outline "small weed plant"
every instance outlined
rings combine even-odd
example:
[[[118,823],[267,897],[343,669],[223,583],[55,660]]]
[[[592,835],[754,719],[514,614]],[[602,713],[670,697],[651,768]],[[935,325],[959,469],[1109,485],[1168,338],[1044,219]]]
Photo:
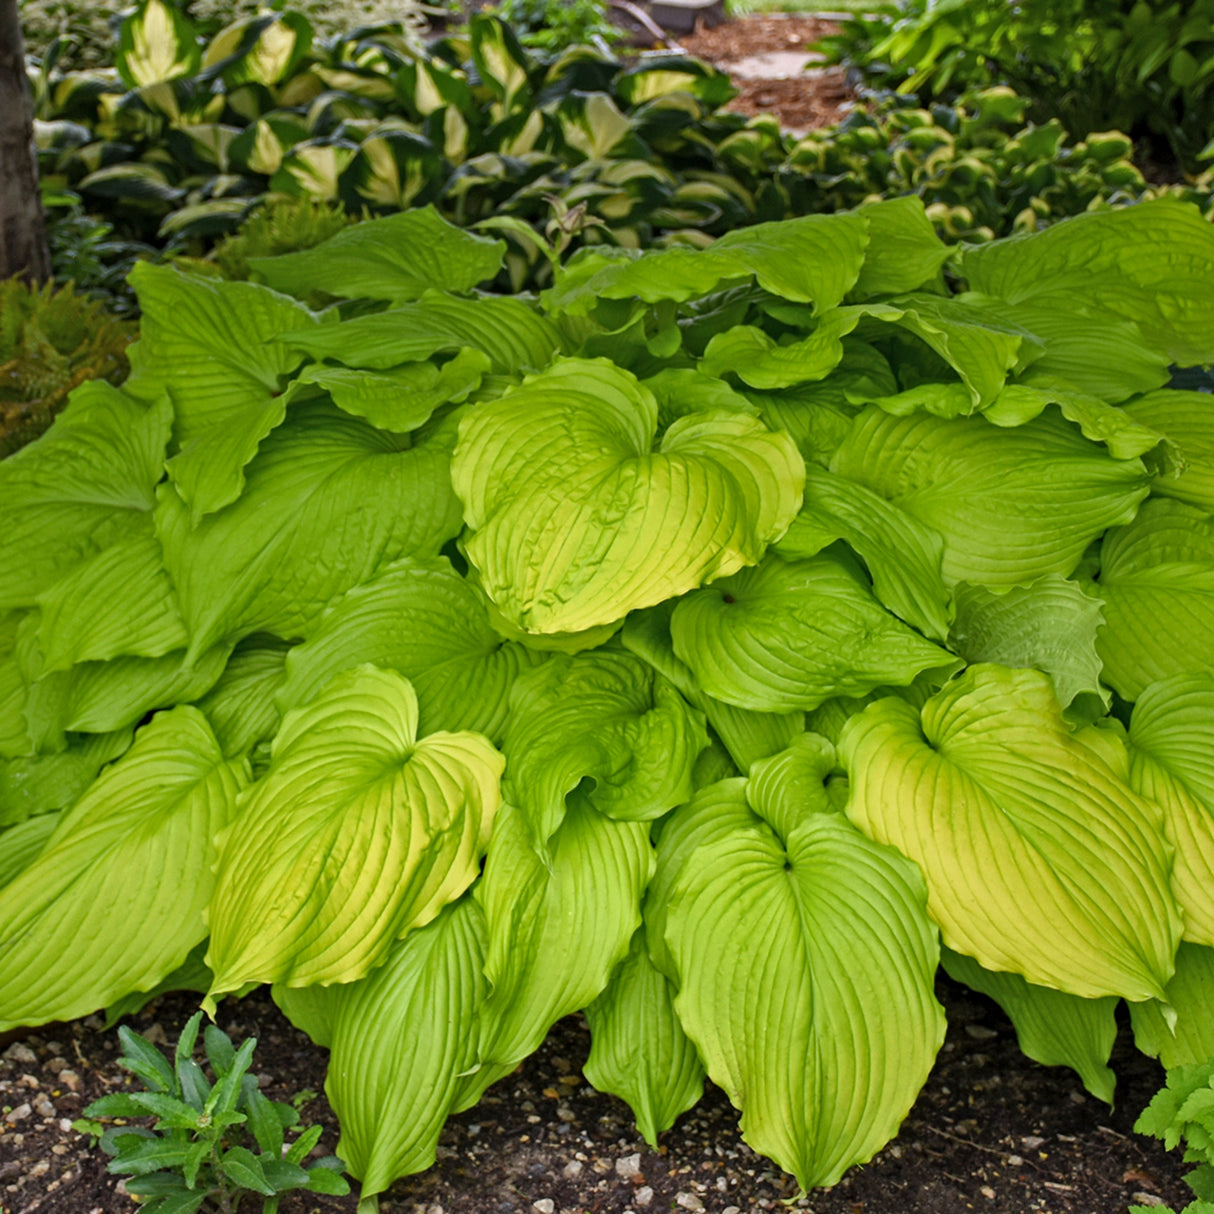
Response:
[[[107,1095],[92,1103],[74,1128],[99,1138],[102,1149],[114,1157],[107,1171],[126,1177],[126,1187],[148,1214],[230,1214],[254,1208],[248,1199],[262,1198],[262,1214],[275,1214],[280,1194],[295,1189],[342,1196],[350,1191],[339,1159],[330,1156],[303,1166],[323,1131],[319,1125],[302,1130],[288,1145],[285,1132],[298,1126],[300,1115],[293,1105],[271,1101],[260,1092],[256,1078],[248,1073],[257,1039],[249,1038],[237,1050],[226,1033],[208,1024],[203,1037],[206,1057],[215,1077],[212,1085],[194,1055],[203,1013],[191,1018],[179,1038],[173,1066],[153,1044],[125,1026],[119,1029],[123,1052],[122,1065],[142,1081],[148,1090]],[[152,1129],[125,1124],[125,1118],[157,1117]],[[96,1118],[122,1119],[108,1127]]]
[[[1185,1179],[1197,1199],[1187,1205],[1181,1214],[1214,1214],[1214,1057],[1205,1063],[1169,1069],[1165,1087],[1158,1092],[1135,1124],[1135,1131],[1161,1139],[1169,1149],[1175,1149],[1183,1141],[1186,1147],[1184,1161],[1198,1165]],[[1130,1207],[1129,1214],[1176,1214],[1171,1209],[1137,1205]]]

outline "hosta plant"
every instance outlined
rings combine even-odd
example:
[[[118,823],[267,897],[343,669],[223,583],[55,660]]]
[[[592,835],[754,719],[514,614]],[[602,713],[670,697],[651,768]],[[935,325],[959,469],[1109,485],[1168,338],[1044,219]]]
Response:
[[[327,1087],[366,1212],[395,1179],[431,1165],[442,1125],[535,1050],[557,1018],[584,1009],[592,1031],[589,1081],[629,1102],[651,1143],[697,1100],[706,1074],[739,1106],[745,1138],[806,1186],[831,1185],[895,1134],[932,1065],[945,1025],[932,988],[938,965],[1003,1004],[1031,1057],[1071,1067],[1106,1100],[1115,1010],[1126,999],[1139,1045],[1173,1067],[1214,1054],[1214,441],[1207,394],[1169,387],[1173,369],[1214,362],[1214,230],[1191,208],[1166,201],[1081,217],[1023,238],[949,250],[914,198],[731,232],[704,249],[582,250],[541,297],[481,294],[501,271],[505,246],[418,209],[347,227],[316,248],[250,261],[257,282],[226,282],[143,264],[132,274],[144,318],[127,385],[85,384],[45,438],[0,466],[0,743],[0,1031],[127,1005],[143,991],[202,988],[205,1008],[257,982],[332,1056]]]

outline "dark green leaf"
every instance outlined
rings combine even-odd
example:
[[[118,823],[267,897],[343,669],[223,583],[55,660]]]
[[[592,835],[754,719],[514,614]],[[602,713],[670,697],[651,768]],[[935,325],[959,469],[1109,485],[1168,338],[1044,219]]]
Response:
[[[267,1181],[258,1158],[244,1147],[233,1147],[222,1156],[219,1162],[219,1169],[222,1174],[239,1186],[271,1197],[274,1193],[274,1189]]]

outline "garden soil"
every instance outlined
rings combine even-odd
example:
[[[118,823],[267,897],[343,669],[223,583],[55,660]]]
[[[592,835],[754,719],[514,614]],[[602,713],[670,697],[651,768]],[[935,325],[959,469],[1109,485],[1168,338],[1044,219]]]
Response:
[[[589,1087],[581,1075],[590,1040],[580,1017],[560,1022],[539,1052],[490,1090],[478,1106],[450,1120],[441,1137],[435,1168],[397,1183],[381,1202],[384,1214],[676,1214],[688,1211],[733,1214],[782,1209],[827,1214],[1123,1214],[1130,1203],[1185,1205],[1184,1164],[1153,1140],[1132,1134],[1133,1121],[1164,1078],[1158,1065],[1135,1051],[1124,1024],[1114,1054],[1119,1103],[1112,1110],[1085,1093],[1069,1069],[1039,1067],[1020,1054],[1012,1027],[995,1004],[941,977],[940,993],[949,1014],[949,1033],[935,1069],[895,1140],[868,1165],[852,1169],[835,1188],[798,1197],[795,1183],[741,1142],[737,1115],[721,1092],[710,1085],[702,1102],[662,1135],[656,1151],[640,1139],[626,1105]],[[0,1038],[0,1213],[5,1214],[133,1214],[137,1207],[105,1169],[106,1158],[70,1127],[91,1099],[131,1084],[117,1063],[118,1037],[93,1018]],[[336,1121],[322,1093],[327,1055],[283,1019],[264,989],[240,1001],[229,999],[219,1006],[218,1023],[236,1040],[258,1038],[253,1068],[269,1097],[287,1101],[305,1092],[304,1119],[326,1127],[317,1153],[332,1153],[337,1145]],[[167,1050],[197,1003],[197,996],[174,994],[156,1000],[130,1023]],[[357,1199],[289,1195],[280,1214],[354,1214]]]

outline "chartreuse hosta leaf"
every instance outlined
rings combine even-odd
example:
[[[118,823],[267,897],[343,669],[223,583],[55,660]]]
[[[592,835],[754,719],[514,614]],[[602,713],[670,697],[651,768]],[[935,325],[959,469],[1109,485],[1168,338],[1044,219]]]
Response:
[[[867,223],[859,213],[805,216],[785,222],[760,224],[732,231],[701,251],[679,245],[632,260],[614,259],[584,280],[559,281],[551,297],[553,305],[576,312],[589,310],[598,299],[625,300],[638,299],[650,304],[666,300],[684,301],[710,294],[724,284],[738,285],[753,277],[761,288],[784,299],[813,304],[819,312],[838,306],[859,278],[868,241]]]
[[[29,737],[24,713],[27,697],[26,683],[18,656],[18,647],[22,623],[30,613],[3,610],[0,614],[0,760],[31,754],[33,747]]]
[[[349,1172],[361,1181],[360,1212],[378,1208],[374,1198],[397,1178],[422,1171],[434,1163],[439,1134],[453,1103],[461,1077],[476,1066],[478,1012],[488,986],[482,973],[487,933],[481,907],[468,896],[443,910],[435,920],[394,943],[383,964],[362,980],[340,986],[311,988],[297,993],[322,1005],[331,1055],[325,1090],[342,1124],[338,1152]],[[287,991],[288,1011],[295,991]]]
[[[447,469],[454,436],[454,419],[410,440],[381,432],[323,402],[301,403],[269,439],[247,473],[247,486],[240,500],[192,527],[189,512],[171,486],[161,487],[156,526],[191,638],[191,653],[199,653],[219,640],[260,630],[291,638],[311,630],[333,597],[367,580],[390,561],[408,555],[431,557],[459,529],[459,505],[452,493]]]
[[[1141,1051],[1159,1059],[1166,1069],[1205,1063],[1214,1055],[1214,948],[1185,941],[1177,951],[1175,973],[1165,989],[1165,1003],[1154,1000],[1130,1004],[1130,1015],[1136,1043]]]
[[[709,744],[703,716],[690,707],[674,687],[641,660],[628,653],[599,651],[572,656],[556,655],[537,668],[522,674],[513,685],[503,749],[508,762],[504,796],[520,810],[535,845],[542,850],[563,819],[567,796],[581,786],[581,796],[598,811],[616,820],[639,821],[655,819],[689,798],[693,790],[692,771],[697,757]]]
[[[475,897],[484,909],[490,935],[484,970],[492,990],[481,1011],[479,1069],[464,1080],[454,1110],[471,1107],[489,1085],[510,1072],[540,1045],[553,1023],[593,1002],[604,990],[613,971],[628,953],[629,942],[640,921],[640,902],[654,865],[647,822],[614,821],[597,812],[583,798],[573,797],[561,826],[550,840],[547,867],[532,847],[521,813],[505,803],[496,823],[483,878],[475,887]]]
[[[1129,730],[1130,782],[1140,794],[1163,807],[1167,834],[1175,847],[1176,856],[1171,885],[1185,916],[1185,939],[1214,947],[1214,674],[1180,675],[1146,686],[1134,707]]]
[[[1090,1000],[1026,982],[1020,974],[991,972],[970,958],[944,948],[941,961],[951,978],[995,1000],[1012,1020],[1022,1053],[1045,1066],[1066,1065],[1078,1074],[1089,1092],[1112,1106],[1116,1076],[1107,1065],[1117,1033],[1115,1011],[1119,999],[1112,995]]]
[[[0,892],[0,938],[5,963],[0,974],[0,1026],[4,1028],[80,1017],[133,990],[148,989],[177,967],[206,933],[202,914],[214,888],[215,834],[233,818],[237,793],[248,777],[244,762],[226,762],[203,716],[194,708],[180,707],[155,717],[139,734],[129,753],[103,773],[59,823],[58,828],[37,858]]]
[[[513,373],[546,368],[561,347],[557,329],[520,298],[487,296],[467,300],[435,290],[426,290],[418,301],[384,312],[362,316],[333,325],[298,331],[289,335],[290,344],[317,359],[333,359],[349,367],[385,370],[405,363],[428,359],[436,353],[470,348],[485,353],[495,373]]]
[[[852,782],[847,814],[867,835],[896,847],[920,865],[928,881],[930,911],[948,946],[975,958],[984,968],[1021,974],[1029,982],[1088,998],[1120,994],[1133,1001],[1162,996],[1183,923],[1168,882],[1173,851],[1164,834],[1162,810],[1133,792],[1125,780],[1124,750],[1116,768],[1109,762],[1116,739],[1097,747],[1068,730],[1048,676],[1035,671],[977,664],[926,702],[921,714],[900,698],[883,698],[846,722],[839,746]]]
[[[675,655],[670,632],[670,618],[677,604],[672,600],[651,608],[630,614],[620,635],[625,648],[644,660],[661,676],[675,687],[689,703],[703,712],[739,770],[746,773],[753,761],[781,751],[805,730],[804,712],[772,713],[756,712],[729,704],[707,695],[700,689],[690,668]]]
[[[294,707],[307,703],[337,672],[364,662],[397,671],[409,679],[419,699],[419,730],[423,735],[437,730],[473,730],[499,743],[505,729],[511,688],[518,674],[542,660],[542,656],[500,637],[490,625],[482,597],[468,580],[459,576],[444,558],[421,560],[406,558],[387,567],[377,577],[352,589],[332,603],[307,641],[291,651],[278,701],[282,707]]]
[[[943,539],[938,533],[861,484],[808,464],[803,506],[784,537],[774,547],[782,557],[813,557],[837,540],[844,540],[864,561],[873,582],[873,592],[887,608],[927,636],[942,642],[948,635],[953,613],[951,596],[941,577]]]
[[[409,682],[399,675],[366,664],[338,675],[306,706],[287,714],[274,742],[270,770],[249,792],[236,825],[223,839],[215,894],[207,913],[212,938],[206,961],[216,975],[209,1000],[254,979],[302,986],[355,981],[383,961],[393,941],[434,918],[444,905],[459,897],[476,876],[498,805],[503,758],[480,734],[439,732],[417,740],[417,701]]]
[[[1089,543],[1108,527],[1131,521],[1151,482],[1140,460],[1117,460],[1052,411],[1011,430],[995,427],[981,417],[945,419],[920,413],[900,418],[871,406],[862,414],[832,460],[832,470],[872,489],[944,537],[942,572],[947,582],[968,581],[994,588],[1029,583],[1049,573],[1070,574]]]
[[[215,685],[198,702],[198,707],[205,713],[225,754],[242,756],[273,737],[281,718],[274,699],[285,678],[285,663],[290,647],[286,642],[267,634],[254,634],[237,645]]]
[[[195,31],[176,5],[169,0],[142,0],[134,12],[122,22],[119,43],[114,60],[115,66],[124,83],[131,89],[194,74],[200,65],[201,53]]]
[[[381,217],[344,228],[314,249],[249,260],[254,276],[274,289],[305,298],[319,288],[343,297],[385,299],[394,302],[417,300],[428,288],[457,292],[468,291],[496,275],[501,266],[505,242],[487,239],[451,225],[430,206]]]
[[[173,421],[169,399],[161,396],[147,406],[98,379],[80,386],[50,432],[0,463],[0,508],[6,521],[0,539],[0,609],[36,606],[39,595],[88,558],[120,540],[142,535],[155,500],[154,487],[163,475],[164,454]]]
[[[654,452],[657,406],[654,396],[630,374],[603,360],[566,359],[498,401],[480,406],[465,417],[452,464],[452,477],[470,532],[464,544],[486,591],[509,621],[532,633],[574,632],[619,620],[630,610],[659,602],[758,561],[768,543],[784,533],[800,504],[805,466],[791,439],[743,413],[703,412],[681,417],[668,428]]]
[[[1102,618],[1100,601],[1084,593],[1076,583],[1052,573],[1025,587],[1015,587],[999,593],[963,581],[955,586],[956,618],[950,637],[950,647],[969,663],[996,663],[1010,667],[1031,667],[1049,674],[1060,705],[1066,710],[1080,698],[1075,710],[1099,717],[1107,709],[1109,694],[1100,681],[1102,663],[1096,653],[1096,637]]]
[[[59,752],[0,760],[0,829],[20,823],[30,817],[44,815],[69,807],[87,790],[104,766],[120,756],[129,748],[132,738],[131,729],[122,729],[112,733],[71,735],[64,739],[67,747]]]
[[[705,790],[673,815],[660,840],[658,874],[645,909],[651,937],[661,930],[679,987],[674,1005],[710,1076],[742,1111],[741,1128],[748,1143],[794,1174],[802,1187],[834,1184],[850,1165],[867,1160],[897,1131],[927,1075],[944,1036],[944,1016],[931,991],[939,954],[937,936],[925,913],[923,880],[912,864],[889,848],[873,843],[829,807],[820,774],[834,763],[829,744],[814,738],[808,747],[755,764],[750,781],[729,780]]]
[[[608,1092],[626,1101],[633,1110],[639,1132],[656,1149],[658,1135],[672,1125],[679,1115],[697,1103],[703,1091],[704,1068],[674,1009],[675,986],[650,963],[642,928],[633,937],[629,954],[615,971],[606,990],[585,1011],[592,1037],[590,1054],[583,1069],[587,1079],[597,1090]]]
[[[302,361],[300,355],[278,340],[281,333],[319,322],[302,304],[253,283],[226,282],[140,261],[130,276],[142,307],[141,342],[131,348],[132,388],[143,394],[168,391],[175,409],[174,436],[177,452],[168,463],[171,481],[190,508],[193,523],[237,499],[245,484],[244,470],[263,440],[285,417],[286,401],[283,394],[286,378]]]
[[[1103,679],[1125,698],[1133,701],[1153,682],[1196,671],[1214,672],[1214,519],[1203,510],[1169,498],[1145,501],[1133,523],[1108,532],[1100,549],[1098,578],[1090,590],[1103,601],[1104,625],[1097,637],[1097,651],[1104,664]]]
[[[43,850],[50,836],[58,825],[59,813],[53,812],[29,818],[4,830],[0,838],[0,888],[6,885],[30,865]]]
[[[774,554],[755,567],[691,593],[679,601],[670,620],[675,655],[691,669],[700,687],[711,696],[753,711],[778,712],[813,709],[836,695],[861,696],[879,686],[908,684],[924,671],[936,671],[943,679],[960,665],[953,655],[924,639],[878,604],[854,563],[829,554],[802,560],[786,560]]]
[[[1123,410],[1144,425],[1167,436],[1179,450],[1185,465],[1178,476],[1161,476],[1152,487],[1153,494],[1172,498],[1214,513],[1214,428],[1210,425],[1214,403],[1208,393],[1161,389],[1128,402]]]
[[[1214,359],[1214,322],[1209,309],[1209,281],[1214,269],[1214,233],[1193,206],[1160,199],[1131,209],[1112,209],[1071,218],[1028,237],[966,249],[960,260],[960,269],[972,290],[1045,314],[1075,314],[1076,304],[1096,322],[1126,320],[1136,324],[1150,345],[1181,366],[1201,364]]]
[[[381,373],[317,364],[306,366],[297,378],[300,384],[314,384],[328,392],[337,406],[347,412],[366,419],[378,428],[395,432],[409,432],[423,425],[440,405],[461,402],[479,387],[491,364],[488,356],[479,350],[464,348],[441,367],[427,361],[413,362]]]
[[[851,294],[855,297],[896,294],[931,288],[941,278],[940,269],[953,252],[941,241],[926,213],[922,200],[914,196],[903,196],[865,204],[859,211],[869,228],[869,242],[863,267]]]

